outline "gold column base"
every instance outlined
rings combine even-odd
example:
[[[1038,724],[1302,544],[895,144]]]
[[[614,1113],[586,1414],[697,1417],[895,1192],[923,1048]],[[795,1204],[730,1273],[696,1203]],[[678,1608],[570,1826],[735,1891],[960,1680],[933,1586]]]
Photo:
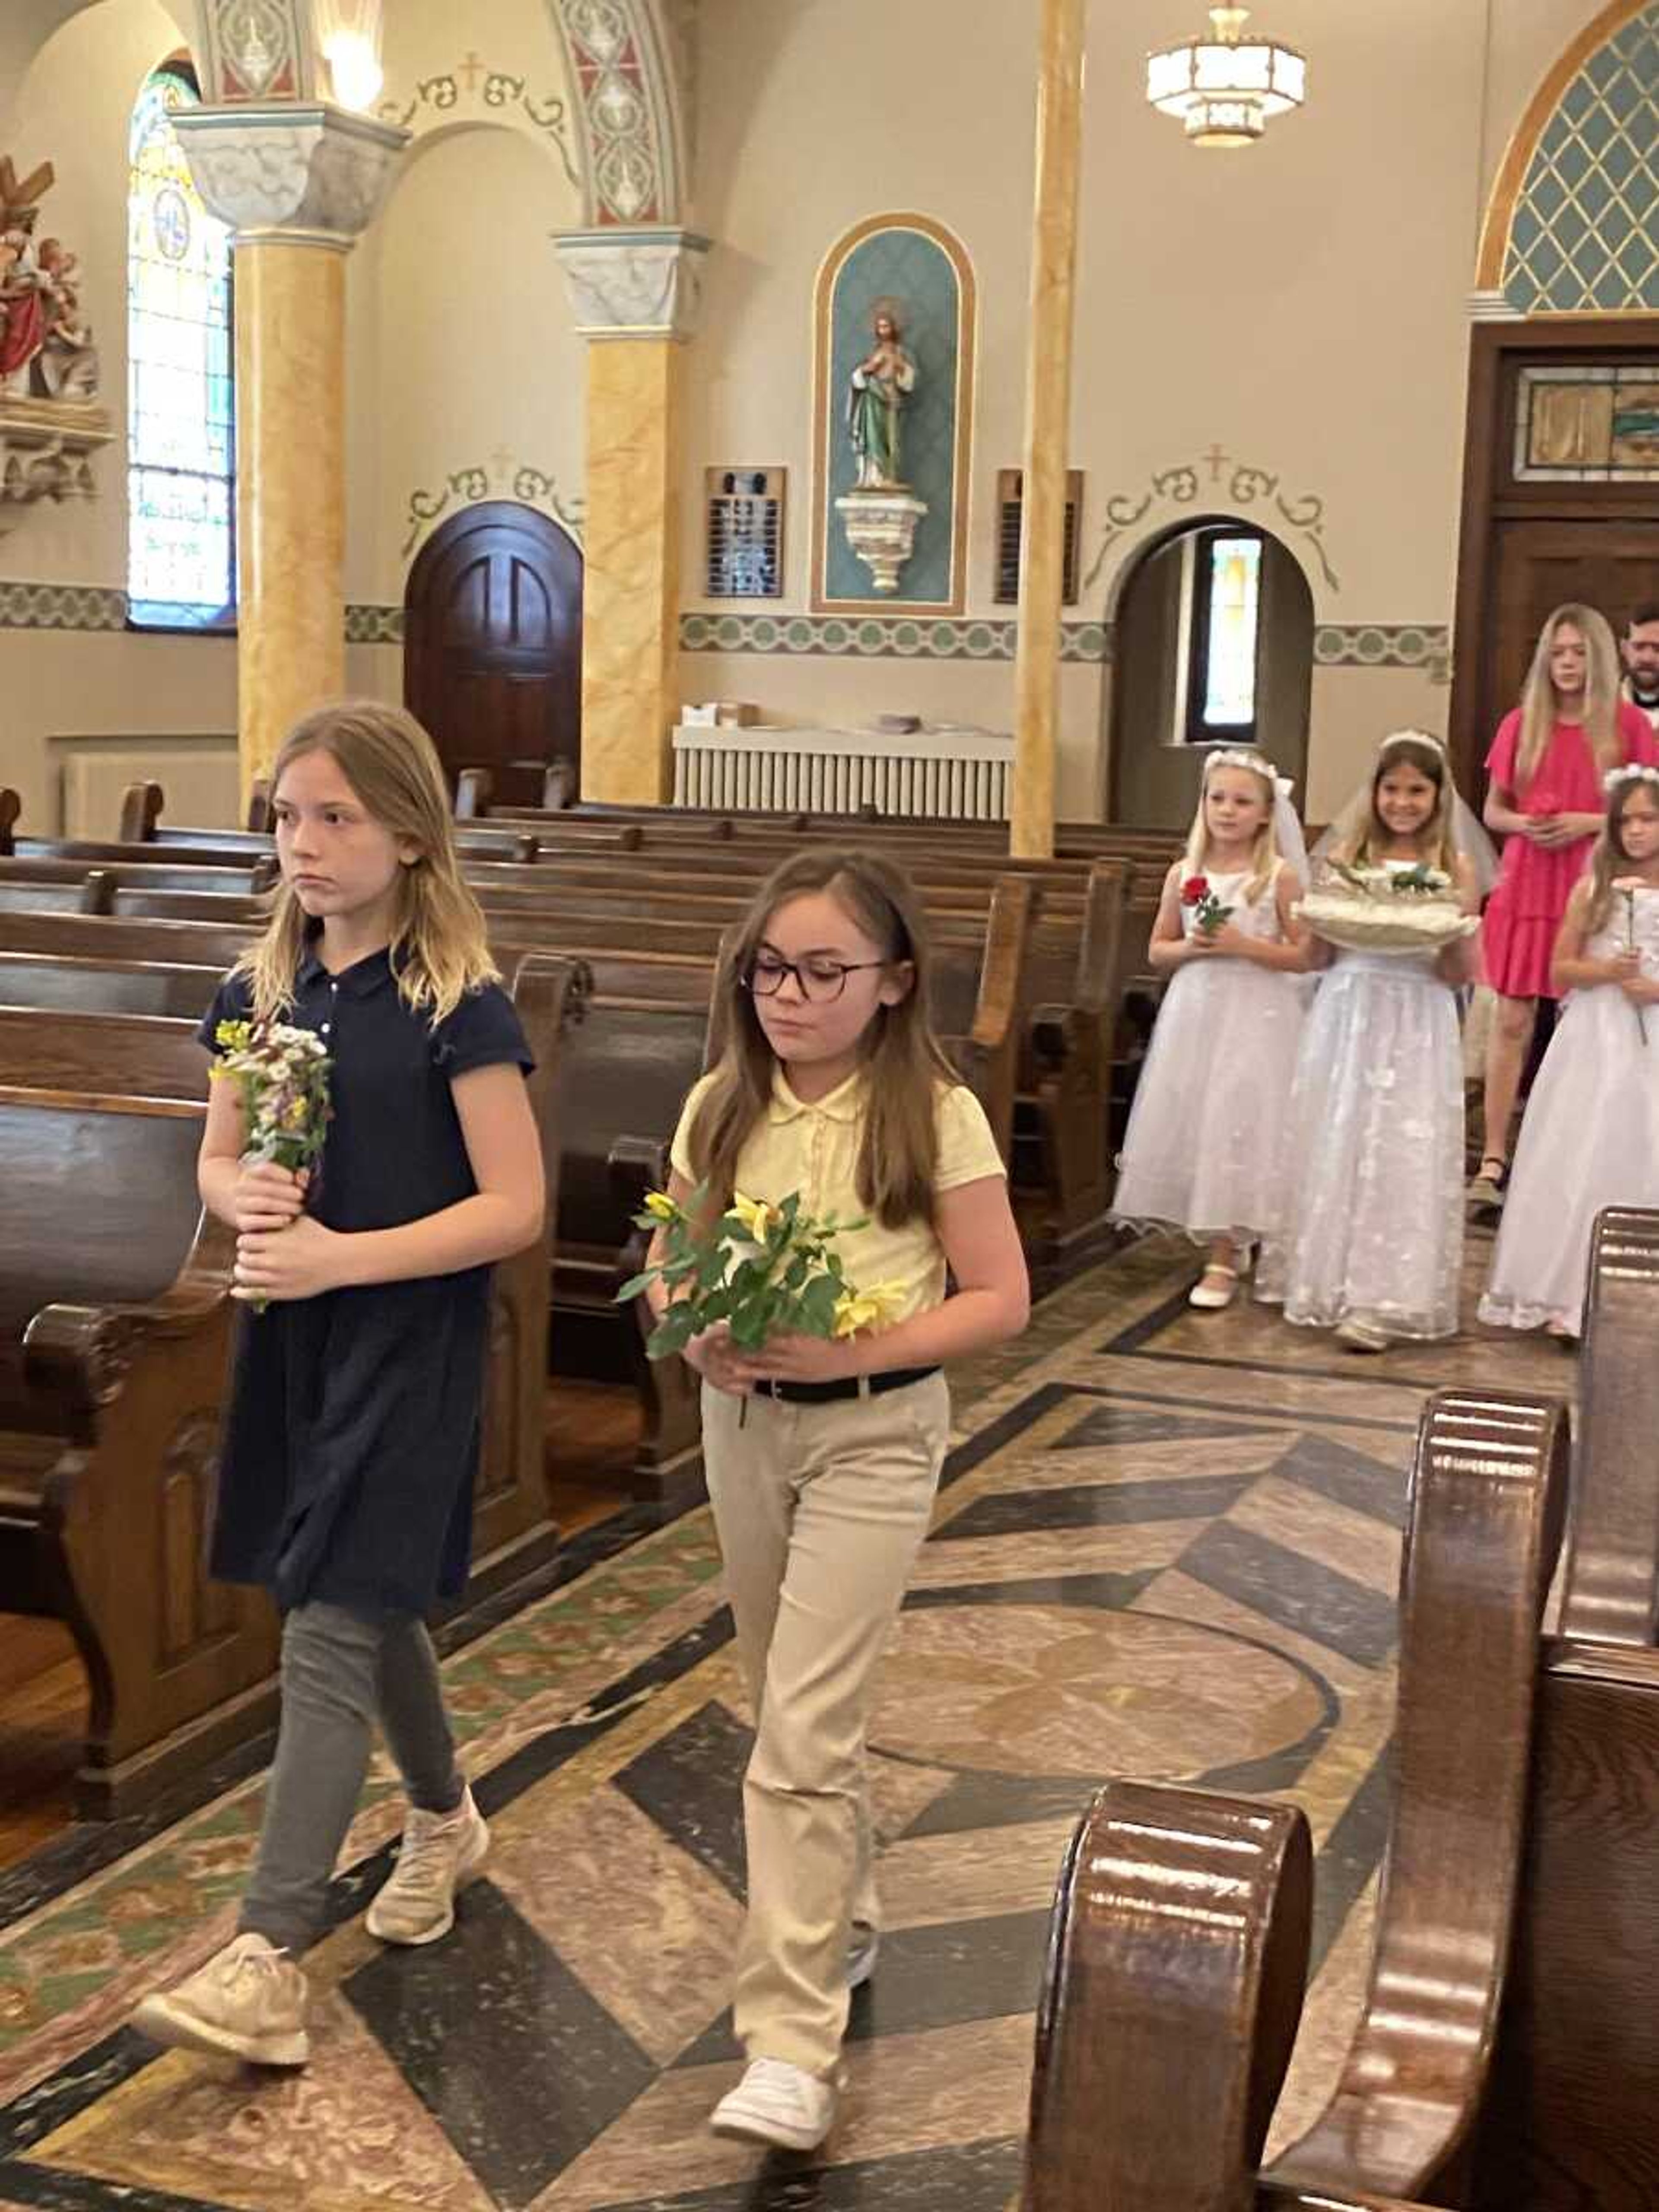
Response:
[[[335,245],[269,236],[245,240],[234,247],[238,424],[239,745],[243,805],[296,720],[344,690],[344,240]]]
[[[669,733],[678,715],[678,623],[684,358],[682,346],[665,337],[601,338],[589,344],[584,556],[581,786],[584,799],[628,805],[665,804],[672,790]]]

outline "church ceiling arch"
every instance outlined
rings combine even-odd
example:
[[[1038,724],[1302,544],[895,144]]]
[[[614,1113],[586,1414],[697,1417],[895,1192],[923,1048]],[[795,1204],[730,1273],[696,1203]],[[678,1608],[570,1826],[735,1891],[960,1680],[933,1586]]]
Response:
[[[1659,80],[1659,0],[1612,0],[1566,48],[1540,84],[1514,134],[1492,188],[1480,244],[1476,283],[1484,290],[1500,291],[1519,313],[1651,313],[1659,310],[1659,116],[1653,88]]]
[[[571,99],[580,125],[576,135],[582,165],[585,223],[594,228],[678,224],[685,217],[687,140],[681,55],[686,33],[684,8],[672,11],[666,0],[549,0],[567,58]]]

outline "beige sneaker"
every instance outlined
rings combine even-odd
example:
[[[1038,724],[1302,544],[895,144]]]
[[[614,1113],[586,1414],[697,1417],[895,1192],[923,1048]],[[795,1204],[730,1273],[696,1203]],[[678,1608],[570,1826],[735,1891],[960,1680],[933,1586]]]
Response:
[[[444,1816],[411,1808],[408,1814],[394,1871],[372,1903],[365,1921],[368,1932],[380,1941],[410,1946],[423,1945],[441,1939],[454,1924],[454,1896],[460,1881],[480,1867],[489,1850],[489,1831],[468,1789],[456,1811]]]
[[[172,1990],[149,1996],[135,2011],[132,2024],[142,2033],[164,2045],[231,2055],[255,2063],[279,2066],[304,2065],[309,2055],[306,2021],[307,1991],[307,1979],[288,1954],[256,1933],[243,1933]]]
[[[762,2057],[750,2063],[739,2084],[717,2104],[708,2123],[714,2134],[797,2151],[815,2149],[830,2133],[836,2113],[836,2087],[786,2062]]]

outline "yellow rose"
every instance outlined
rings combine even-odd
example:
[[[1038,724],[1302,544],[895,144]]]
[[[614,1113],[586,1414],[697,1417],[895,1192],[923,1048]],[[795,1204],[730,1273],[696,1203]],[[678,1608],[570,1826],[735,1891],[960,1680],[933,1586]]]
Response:
[[[749,1237],[757,1244],[763,1243],[768,1237],[773,1210],[765,1201],[748,1198],[740,1193],[734,1193],[730,1212],[740,1220]]]
[[[651,1191],[647,1194],[644,1200],[644,1209],[659,1221],[667,1222],[675,1218],[678,1210],[674,1201],[667,1194],[660,1191]]]
[[[878,1328],[895,1318],[904,1300],[905,1286],[897,1281],[883,1281],[861,1291],[848,1290],[838,1299],[835,1312],[835,1334],[837,1338],[848,1336],[866,1328]]]

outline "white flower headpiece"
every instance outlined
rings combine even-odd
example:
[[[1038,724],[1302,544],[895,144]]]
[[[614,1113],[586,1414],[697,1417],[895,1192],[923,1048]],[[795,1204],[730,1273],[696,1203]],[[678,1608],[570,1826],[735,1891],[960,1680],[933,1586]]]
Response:
[[[1630,763],[1611,770],[1603,777],[1603,791],[1609,795],[1624,784],[1641,781],[1659,786],[1659,768],[1637,763]]]
[[[1432,733],[1415,728],[1406,728],[1391,732],[1382,740],[1378,749],[1381,755],[1391,747],[1407,742],[1415,743],[1426,746],[1444,757],[1448,757],[1448,750],[1444,741]]]
[[[1206,757],[1204,771],[1204,781],[1206,785],[1212,770],[1218,766],[1238,768],[1261,776],[1273,787],[1279,797],[1288,799],[1294,790],[1294,780],[1281,774],[1266,757],[1254,749],[1223,747],[1211,751]]]

